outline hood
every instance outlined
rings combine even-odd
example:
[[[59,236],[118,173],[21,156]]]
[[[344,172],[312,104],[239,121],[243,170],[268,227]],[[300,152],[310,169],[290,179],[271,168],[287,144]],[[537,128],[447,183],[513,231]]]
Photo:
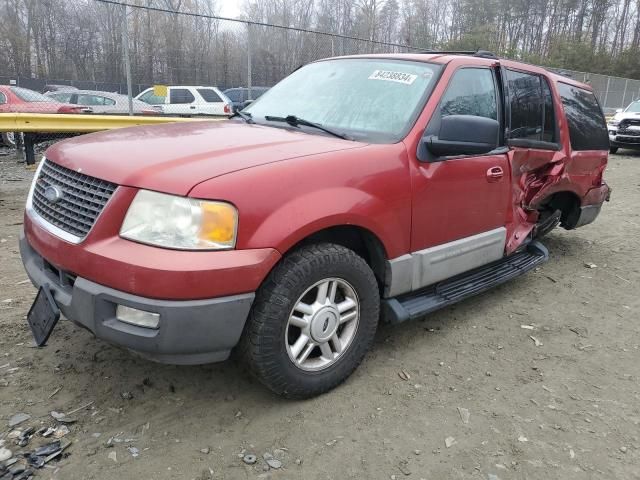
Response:
[[[127,128],[107,131],[77,137],[55,144],[44,153],[46,157],[65,167],[118,184],[176,194],[185,195],[197,184],[215,177],[240,170],[294,158],[361,147],[366,144],[325,136],[293,131],[286,129],[226,121],[199,121]]]

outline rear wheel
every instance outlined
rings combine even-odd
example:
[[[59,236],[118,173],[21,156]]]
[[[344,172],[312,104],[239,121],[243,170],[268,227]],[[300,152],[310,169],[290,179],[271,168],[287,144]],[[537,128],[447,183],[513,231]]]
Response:
[[[292,398],[305,398],[321,394],[340,384],[358,367],[372,343],[379,318],[379,291],[373,272],[362,258],[347,248],[332,244],[319,244],[304,247],[291,253],[274,269],[258,292],[242,339],[241,350],[249,369],[260,381],[277,394]]]
[[[616,154],[619,148],[620,147],[610,147],[610,154]]]

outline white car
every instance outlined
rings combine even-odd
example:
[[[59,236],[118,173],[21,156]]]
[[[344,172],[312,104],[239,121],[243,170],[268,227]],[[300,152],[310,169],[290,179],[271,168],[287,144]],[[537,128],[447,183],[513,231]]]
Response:
[[[204,115],[227,116],[233,114],[232,103],[220,90],[215,87],[199,86],[167,86],[167,96],[156,96],[153,88],[148,88],[142,92],[135,98],[151,105],[160,106],[164,114],[185,115]]]
[[[640,100],[636,100],[629,105],[625,110],[617,109],[615,116],[608,121],[608,126],[610,145],[610,151],[613,155],[620,148],[624,148],[640,150]]]

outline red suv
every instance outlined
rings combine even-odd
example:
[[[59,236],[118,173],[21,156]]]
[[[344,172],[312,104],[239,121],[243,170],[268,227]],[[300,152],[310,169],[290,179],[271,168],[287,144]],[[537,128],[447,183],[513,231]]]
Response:
[[[255,376],[276,393],[301,399],[333,389],[354,371],[372,344],[378,321],[399,322],[420,316],[522,274],[545,261],[549,255],[538,239],[559,224],[568,230],[593,222],[611,191],[603,181],[609,146],[604,116],[590,87],[539,68],[480,52],[476,55],[414,54],[352,56],[315,62],[295,71],[230,121],[143,126],[76,137],[51,147],[40,164],[27,201],[21,252],[26,271],[40,291],[27,318],[39,344],[45,343],[61,311],[69,319],[91,331],[97,337],[163,363],[192,364],[225,360],[234,348]]]

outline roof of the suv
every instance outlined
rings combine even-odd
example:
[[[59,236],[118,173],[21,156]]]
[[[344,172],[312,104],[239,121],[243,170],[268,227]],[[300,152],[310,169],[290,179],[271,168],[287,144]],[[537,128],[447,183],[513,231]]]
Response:
[[[544,75],[556,82],[560,82],[579,87],[591,91],[593,87],[565,76],[554,73],[542,67],[517,61],[495,57],[487,56],[488,52],[484,52],[480,55],[471,53],[460,53],[432,52],[430,53],[399,53],[377,54],[366,54],[354,55],[332,58],[375,58],[425,62],[441,64],[447,64],[453,62],[463,63],[469,65],[481,65],[486,66],[493,65],[497,62],[504,66],[520,70]]]

